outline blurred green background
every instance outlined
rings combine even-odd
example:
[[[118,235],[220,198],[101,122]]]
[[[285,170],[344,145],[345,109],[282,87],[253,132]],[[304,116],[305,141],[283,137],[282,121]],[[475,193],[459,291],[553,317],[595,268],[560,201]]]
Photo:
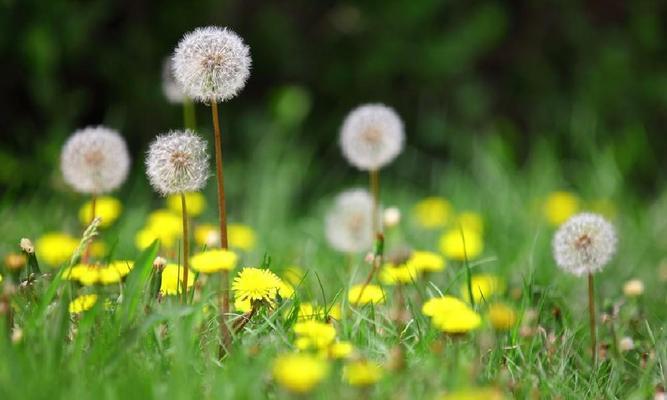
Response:
[[[663,131],[667,121],[667,49],[663,24],[667,16],[667,2],[648,1],[524,1],[490,2],[376,0],[357,2],[297,0],[289,1],[129,1],[3,0],[0,6],[0,48],[2,52],[0,91],[0,186],[9,197],[22,197],[46,186],[64,191],[57,167],[61,143],[75,128],[103,123],[122,131],[135,157],[135,179],[145,179],[140,171],[142,155],[153,135],[182,125],[181,107],[167,103],[161,92],[161,65],[185,32],[209,24],[227,26],[239,33],[251,47],[253,70],[247,86],[239,97],[221,106],[227,160],[249,168],[263,161],[257,150],[261,143],[306,155],[302,161],[304,198],[337,189],[353,173],[342,159],[337,144],[338,128],[346,112],[361,102],[382,101],[396,108],[406,121],[408,147],[388,176],[416,185],[428,185],[440,167],[454,162],[464,167],[479,141],[488,142],[509,164],[521,169],[538,150],[559,160],[566,177],[590,161],[593,153],[613,159],[619,177],[640,194],[653,194],[663,183],[667,137]],[[210,108],[197,105],[198,126],[203,133],[210,132]]]

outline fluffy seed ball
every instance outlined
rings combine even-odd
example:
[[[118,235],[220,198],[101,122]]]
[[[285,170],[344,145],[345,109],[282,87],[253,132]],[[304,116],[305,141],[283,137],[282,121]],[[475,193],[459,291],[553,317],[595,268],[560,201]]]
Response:
[[[558,266],[565,271],[579,276],[600,271],[612,258],[616,250],[617,238],[613,225],[599,215],[590,213],[581,213],[572,217],[561,226],[554,236],[553,245],[554,257]]]
[[[164,196],[184,192],[193,192],[201,190],[204,186],[208,177],[208,157],[206,141],[190,130],[184,131],[173,131],[157,137],[151,144],[147,154],[146,161],[147,174],[151,184],[155,190]]]
[[[372,217],[373,202],[372,197],[368,191],[361,189],[352,189],[342,193],[336,198],[334,206],[326,216],[326,237],[332,247],[339,251],[347,253],[355,253],[367,250],[371,247],[373,238]]]
[[[63,147],[61,154],[61,169],[65,182],[79,193],[101,194],[107,193],[119,187],[125,180],[129,171],[130,159],[125,142],[118,132],[106,127],[99,126],[95,127],[88,127],[75,131]]]
[[[354,166],[361,170],[374,170],[382,168],[393,160],[402,151],[404,140],[404,132],[402,120],[393,109],[382,104],[367,104],[358,107],[350,112],[346,118],[341,129],[340,138],[340,143],[344,157]]]
[[[250,72],[251,60],[248,47],[239,36],[229,29],[212,26],[197,29],[185,35],[176,47],[172,60],[174,75],[183,88],[187,96],[201,102],[208,102],[212,101],[221,102],[233,97],[244,87]]]
[[[183,103],[186,97],[183,91],[182,87],[180,83],[176,81],[173,70],[171,58],[166,58],[163,64],[162,73],[162,90],[165,97],[170,103],[177,104]]]

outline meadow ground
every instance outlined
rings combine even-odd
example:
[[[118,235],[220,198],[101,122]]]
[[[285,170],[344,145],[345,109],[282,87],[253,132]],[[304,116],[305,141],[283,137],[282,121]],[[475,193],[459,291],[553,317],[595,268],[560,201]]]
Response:
[[[50,266],[38,239],[47,232],[60,231],[79,237],[84,229],[77,216],[83,197],[44,192],[20,200],[5,198],[0,206],[0,254],[20,253],[19,239],[32,239],[41,270],[28,284],[10,283],[12,274],[5,258],[0,337],[0,399],[258,398],[309,398],[320,399],[365,398],[420,399],[456,398],[658,399],[665,385],[667,245],[667,195],[645,199],[627,189],[610,152],[592,151],[589,163],[555,160],[547,145],[536,147],[528,160],[519,167],[508,147],[495,135],[482,141],[465,143],[457,161],[445,164],[424,157],[420,179],[402,173],[400,157],[382,181],[381,204],[401,210],[400,223],[386,229],[385,253],[391,255],[404,248],[441,253],[440,235],[463,224],[458,217],[469,211],[482,218],[474,223],[484,241],[482,252],[466,262],[448,258],[444,270],[420,275],[400,288],[374,278],[384,289],[384,300],[362,306],[350,304],[349,287],[362,282],[371,267],[364,253],[347,256],[332,250],[324,237],[325,215],[336,193],[327,189],[366,185],[366,175],[347,172],[311,189],[302,185],[313,154],[288,142],[266,139],[258,144],[254,161],[234,159],[227,168],[230,220],[253,228],[255,242],[242,243],[234,276],[245,266],[267,267],[292,285],[294,294],[276,299],[271,307],[263,307],[236,336],[227,357],[218,358],[217,275],[198,275],[194,298],[185,305],[175,297],[164,294],[157,300],[151,287],[153,260],[157,254],[179,260],[164,242],[138,251],[135,240],[152,212],[166,204],[149,191],[145,176],[137,171],[119,195],[123,210],[113,225],[101,229],[97,241],[107,245],[101,260],[135,260],[130,274],[113,285],[85,285],[58,277],[70,259]],[[552,193],[563,190],[576,194],[576,204],[554,202],[549,211],[569,215],[574,209],[595,211],[607,216],[618,229],[619,243],[616,257],[596,278],[598,362],[591,363],[586,281],[560,271],[553,260],[551,241],[556,228],[545,215],[545,203]],[[489,274],[497,279],[471,307],[481,318],[480,326],[455,336],[442,333],[421,310],[426,300],[443,294],[468,299],[468,275]],[[432,214],[421,222],[415,207],[424,197],[444,197],[453,207],[446,220]],[[335,330],[335,339],[324,333],[296,333],[294,326],[308,319],[307,306],[322,310],[309,315]],[[192,225],[217,222],[213,181],[203,193],[208,204]],[[71,299],[83,293],[98,295],[93,307],[79,313],[69,308]],[[643,281],[643,291],[624,284],[633,278]],[[298,353],[312,358],[285,361],[284,355]],[[499,315],[493,322],[488,310],[502,303]],[[330,341],[354,348],[333,351]],[[487,390],[476,394],[462,392],[471,389]],[[304,345],[304,335],[314,342]]]

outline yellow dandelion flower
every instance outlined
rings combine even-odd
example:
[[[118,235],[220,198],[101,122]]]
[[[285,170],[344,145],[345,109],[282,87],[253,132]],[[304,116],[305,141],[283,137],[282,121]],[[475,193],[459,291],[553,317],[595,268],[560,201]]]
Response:
[[[492,325],[496,330],[501,331],[505,331],[511,329],[515,324],[517,320],[516,311],[515,313],[514,309],[505,304],[501,303],[494,303],[489,306],[488,313],[489,319]]]
[[[428,229],[433,229],[442,227],[446,225],[452,212],[452,207],[449,201],[441,197],[428,197],[416,203],[414,210],[414,214],[419,225]]]
[[[0,275],[0,284],[3,280],[3,278],[1,274]]]
[[[96,304],[98,296],[94,294],[88,294],[82,295],[77,297],[70,302],[68,307],[71,314],[76,314],[81,313],[90,309]]]
[[[94,257],[99,258],[103,258],[107,253],[107,247],[105,243],[100,241],[94,241],[90,246],[90,254]]]
[[[199,216],[205,210],[207,202],[203,194],[199,192],[190,192],[185,194],[186,200],[186,206],[188,214],[193,217]],[[181,197],[179,193],[178,195],[171,195],[167,197],[166,202],[167,208],[173,212],[179,215],[181,214]]]
[[[333,319],[340,321],[341,319],[342,314],[341,305],[337,303],[328,308],[328,316]]]
[[[234,309],[239,312],[242,313],[247,313],[251,311],[252,307],[251,303],[249,299],[242,299],[236,298],[234,302]]]
[[[146,225],[149,229],[153,230],[166,231],[173,235],[180,235],[182,228],[182,216],[167,209],[160,209],[154,211],[149,214]]]
[[[408,260],[406,264],[418,272],[435,272],[440,271],[445,269],[446,264],[444,258],[440,255],[436,253],[432,252],[424,251],[413,251]]]
[[[286,354],[278,357],[275,361],[273,367],[273,377],[281,386],[289,391],[296,393],[308,393],[323,380],[325,379],[328,373],[328,366],[325,361],[317,357],[306,354]]]
[[[278,294],[279,294],[281,298],[286,299],[291,298],[294,294],[295,292],[294,287],[287,283],[282,280],[280,280],[280,284],[278,288]]]
[[[214,247],[218,245],[219,241],[219,230],[217,226],[210,224],[202,224],[196,226],[194,230],[194,238],[197,245],[201,247]]]
[[[250,227],[246,225],[240,224],[229,224],[227,230],[228,228],[228,239],[230,247],[235,248],[246,251],[252,250],[254,248],[256,241],[256,236],[254,230]]]
[[[473,297],[475,302],[478,303],[483,301],[487,301],[496,295],[502,293],[505,289],[505,284],[503,280],[495,275],[487,274],[479,274],[471,276],[471,285]],[[461,286],[460,290],[464,298],[469,301],[469,295],[467,282],[464,282]]]
[[[174,295],[183,293],[184,266],[173,263],[169,263],[163,268],[160,291],[166,295]],[[194,283],[194,278],[195,272],[190,270],[188,274],[187,288],[189,289]]]
[[[380,273],[379,277],[382,283],[387,285],[408,284],[413,283],[417,278],[417,270],[410,265],[406,264],[395,266],[392,264],[385,264]]]
[[[356,305],[363,305],[371,303],[376,304],[383,304],[385,300],[384,292],[381,287],[376,285],[370,284],[363,288],[363,284],[359,284],[351,287],[348,292],[348,300],[351,304]]]
[[[157,228],[144,228],[137,233],[135,237],[135,244],[138,249],[141,250],[145,249],[151,245],[155,240],[159,240],[161,245],[166,248],[172,248],[175,246],[177,238],[181,236],[167,230],[161,230]]]
[[[323,311],[320,307],[316,307],[312,303],[306,302],[300,304],[297,313],[297,321],[305,321],[314,319],[323,318]]]
[[[451,334],[464,334],[476,329],[481,325],[481,317],[469,307],[452,309],[450,313],[438,313],[432,317],[432,322],[434,326],[446,333]]]
[[[328,356],[333,359],[344,359],[349,358],[354,351],[354,347],[350,342],[346,341],[340,341],[331,344],[328,350]]]
[[[422,313],[427,316],[432,317],[438,314],[444,314],[452,312],[454,310],[461,308],[468,308],[467,304],[461,300],[452,296],[446,296],[432,298],[425,302],[422,307]]]
[[[463,230],[454,228],[445,232],[440,239],[440,251],[448,258],[460,261],[467,259],[472,260],[478,257],[483,252],[483,239],[479,232],[468,229],[469,230]]]
[[[453,225],[455,229],[456,228],[460,229],[478,232],[480,235],[484,233],[484,223],[483,218],[480,213],[469,211],[465,211],[458,214]]]
[[[105,228],[112,225],[119,217],[122,211],[122,203],[117,199],[110,196],[101,196],[96,199],[95,213],[96,217],[100,217],[101,219],[100,227]],[[78,216],[81,223],[87,226],[92,221],[92,202],[88,201],[80,208]]]
[[[328,347],[334,340],[336,336],[336,330],[332,325],[315,320],[309,320],[307,321],[299,322],[294,325],[293,329],[297,337],[296,345],[300,350],[317,349],[322,349]]]
[[[123,277],[127,276],[132,269],[134,265],[134,262],[129,260],[117,260],[110,263],[109,262],[108,268],[117,270],[121,277]]]
[[[366,360],[361,360],[348,363],[343,370],[343,378],[350,386],[370,386],[378,382],[382,377],[383,371],[380,365]]]
[[[36,251],[41,260],[50,266],[55,267],[69,260],[79,244],[79,240],[67,234],[58,232],[52,232],[42,235],[36,242]]]
[[[79,281],[83,286],[90,286],[98,284],[106,285],[115,284],[121,281],[129,272],[132,267],[132,261],[115,261],[106,266],[90,265],[78,264],[65,270],[63,274],[64,279]]]
[[[303,269],[298,266],[290,266],[285,269],[282,274],[283,279],[289,283],[296,286],[301,283],[305,275]]]
[[[234,269],[238,260],[238,255],[232,251],[221,249],[215,249],[197,253],[191,257],[190,263],[193,270],[206,274],[212,274],[223,270],[228,271]]]
[[[234,290],[236,299],[247,299],[251,301],[266,301],[270,302],[274,300],[282,282],[277,276],[267,269],[249,268],[245,268],[235,277],[232,285],[232,290]]]
[[[575,194],[563,191],[558,191],[550,194],[549,195],[543,205],[543,213],[548,222],[554,226],[559,226],[580,210],[580,200]]]
[[[473,388],[471,389],[466,389],[458,390],[440,397],[440,400],[501,400],[506,399],[502,392],[494,388]]]

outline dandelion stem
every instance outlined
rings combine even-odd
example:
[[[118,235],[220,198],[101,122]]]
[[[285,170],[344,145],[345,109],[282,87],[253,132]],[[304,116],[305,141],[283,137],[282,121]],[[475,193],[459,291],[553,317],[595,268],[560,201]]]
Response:
[[[220,237],[220,244],[222,249],[228,249],[227,230],[225,201],[222,145],[217,103],[213,98],[211,104],[214,131],[216,164],[216,172],[217,182]],[[221,281],[220,318],[220,326],[222,341],[220,349],[220,356],[224,355],[231,342],[231,335],[225,319],[229,311],[229,272],[225,270],[221,272]]]
[[[188,221],[188,217],[185,193],[181,192],[180,194],[181,200],[182,215],[183,233],[183,266],[184,270],[183,273],[183,303],[187,303],[187,293],[189,266],[189,242]]]
[[[370,284],[376,271],[380,269],[382,262],[384,250],[384,237],[381,233],[377,233],[377,237],[375,242],[375,246],[372,263],[372,267],[361,288],[359,294],[355,303],[359,303],[367,286]]]
[[[380,232],[379,221],[379,215],[378,211],[379,207],[379,189],[380,187],[379,172],[376,168],[369,171],[369,182],[373,200],[372,215],[372,220],[373,236]]]
[[[94,194],[92,194],[91,199],[91,212],[90,223],[95,220],[96,216],[96,210],[97,196]],[[87,265],[89,261],[91,248],[92,240],[91,240],[86,247],[84,254],[82,258],[82,263]]]
[[[597,358],[596,326],[595,304],[594,295],[594,281],[593,274],[589,272],[588,277],[588,289],[589,311],[590,325],[591,343],[593,366],[595,366]]]

